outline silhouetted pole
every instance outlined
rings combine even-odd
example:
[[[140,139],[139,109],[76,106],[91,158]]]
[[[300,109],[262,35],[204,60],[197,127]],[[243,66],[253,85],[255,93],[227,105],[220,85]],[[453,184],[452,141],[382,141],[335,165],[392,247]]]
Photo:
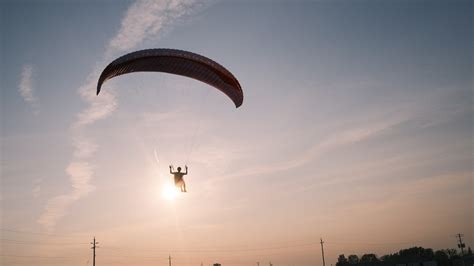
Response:
[[[459,242],[458,246],[461,250],[461,256],[464,256],[464,250],[465,244],[464,244],[462,239],[463,235],[463,234],[458,233],[457,236],[459,240]]]
[[[95,245],[100,243],[98,242],[96,242],[95,236],[92,243],[91,241],[92,246],[93,245],[91,248],[93,251],[93,266],[95,266],[96,250],[97,246]]]
[[[169,266],[171,266],[171,256],[169,254]]]
[[[324,243],[321,237],[320,241],[322,253],[323,266],[325,266],[325,262],[324,251],[323,245]]]
[[[257,266],[259,266],[260,262],[257,262]]]

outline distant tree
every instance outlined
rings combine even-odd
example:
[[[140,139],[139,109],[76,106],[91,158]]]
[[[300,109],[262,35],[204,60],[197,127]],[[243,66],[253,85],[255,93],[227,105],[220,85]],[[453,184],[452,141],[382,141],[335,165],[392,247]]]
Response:
[[[456,249],[445,249],[444,252],[448,255],[450,260],[454,260],[453,259],[459,258],[459,257],[458,253]]]
[[[402,264],[406,263],[400,256],[398,252],[397,253],[385,255],[383,255],[380,259],[385,262],[389,262],[393,265],[394,264]]]
[[[380,257],[380,260],[386,262],[388,262],[392,260],[392,255],[387,254],[389,255],[384,255]]]
[[[344,254],[339,255],[338,261],[335,266],[374,266],[375,264],[382,265],[391,265],[413,263],[417,263],[436,260],[438,266],[453,266],[457,260],[461,258],[457,249],[444,249],[433,251],[433,249],[420,247],[412,247],[407,249],[403,249],[396,253],[384,255],[379,259],[375,254],[371,253],[362,255],[360,258],[356,255],[350,255],[346,258]],[[473,253],[471,247],[468,247],[467,252],[467,256],[472,256]]]
[[[428,249],[424,249],[424,253],[423,251],[422,256],[425,260],[433,260],[434,258],[434,253],[433,249],[429,248]]]
[[[434,254],[435,260],[449,260],[449,255],[443,250],[437,250]]]
[[[437,250],[434,254],[434,260],[437,262],[438,266],[447,266],[450,264],[449,261],[449,255],[443,250]]]
[[[362,255],[362,257],[360,259],[360,263],[372,263],[379,262],[379,261],[376,255],[371,253],[372,254],[366,254]]]
[[[432,249],[426,249],[422,247],[410,247],[412,248],[404,249],[400,250],[398,254],[399,254],[401,260],[408,262],[409,261],[422,261],[433,260],[434,256],[434,253]]]
[[[339,255],[338,260],[336,264],[336,266],[344,266],[348,264],[348,262],[344,254],[340,254],[342,255]]]
[[[354,265],[359,263],[359,259],[357,255],[352,254],[348,256],[348,260],[349,264]]]

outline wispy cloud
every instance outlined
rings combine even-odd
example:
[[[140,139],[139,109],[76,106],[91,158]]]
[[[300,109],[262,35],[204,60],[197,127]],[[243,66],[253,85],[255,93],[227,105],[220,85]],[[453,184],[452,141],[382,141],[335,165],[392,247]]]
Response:
[[[454,171],[448,173],[428,175],[422,178],[400,182],[387,184],[382,197],[378,196],[376,201],[372,200],[373,195],[375,191],[374,186],[368,186],[365,188],[367,192],[363,196],[359,196],[357,200],[347,201],[341,209],[346,212],[351,212],[355,210],[367,212],[374,212],[386,210],[394,210],[394,208],[399,208],[408,213],[411,211],[415,212],[420,210],[411,210],[408,206],[413,205],[413,202],[420,202],[420,196],[436,194],[446,196],[442,199],[432,199],[429,201],[443,201],[448,197],[456,197],[465,198],[465,194],[456,195],[451,193],[454,188],[469,187],[472,182],[472,171]],[[463,198],[461,206],[455,206],[464,210],[470,204]],[[380,185],[376,185],[378,190],[380,190]],[[424,206],[427,208],[433,208],[433,206]]]
[[[107,53],[126,51],[136,47],[148,38],[156,38],[163,31],[164,27],[169,26],[177,19],[193,11],[197,6],[197,0],[163,0],[159,1],[143,0],[142,1],[138,1],[131,5],[122,21],[121,28],[116,36],[110,41]]]
[[[248,176],[268,174],[292,169],[303,165],[326,153],[344,146],[350,145],[358,142],[365,141],[378,135],[404,121],[406,119],[402,117],[397,117],[390,119],[383,117],[378,121],[369,123],[353,128],[348,128],[342,129],[319,142],[309,147],[303,152],[292,159],[266,165],[256,166],[243,170],[237,173],[225,176],[225,178],[233,178],[243,176]]]
[[[33,195],[33,197],[37,198],[38,197],[39,197],[41,191],[41,187],[42,179],[36,179],[35,181],[34,179],[33,186],[34,186],[32,191]]]
[[[25,66],[24,64],[21,74],[21,79],[19,85],[19,92],[22,97],[26,103],[27,102],[33,109],[33,111],[35,115],[39,114],[39,105],[37,97],[35,96],[33,84],[34,70],[33,66],[30,64],[26,64]]]
[[[72,188],[69,193],[57,196],[50,199],[38,221],[49,230],[53,230],[59,219],[66,215],[68,208],[76,201],[90,193],[95,188],[91,183],[94,173],[94,167],[89,161],[99,147],[83,133],[86,127],[111,115],[118,105],[115,95],[108,90],[103,90],[99,98],[95,94],[95,86],[101,69],[95,68],[81,87],[77,91],[88,106],[78,114],[76,119],[72,124],[73,143],[74,151],[72,160],[66,168],[66,172],[69,176]],[[148,39],[157,38],[162,32],[164,27],[168,27],[179,18],[195,10],[198,3],[194,0],[163,0],[159,1],[149,0],[141,0],[135,2],[130,6],[122,20],[120,30],[110,41],[104,53],[104,62],[97,64],[102,66],[109,57],[135,48]]]
[[[92,124],[97,121],[105,118],[112,114],[117,107],[117,101],[115,95],[109,90],[103,90],[98,98],[95,93],[95,87],[98,76],[97,74],[91,74],[84,85],[79,88],[78,91],[81,97],[88,105],[88,106],[77,115],[77,120],[73,124],[73,128],[76,129]]]
[[[71,185],[73,189],[70,193],[57,196],[49,200],[43,213],[37,221],[44,226],[48,231],[52,231],[59,219],[66,215],[66,210],[75,202],[95,189],[95,187],[90,184],[90,181],[93,176],[93,167],[86,161],[77,160],[70,163],[66,169],[66,173],[70,176]]]
[[[459,95],[465,94],[465,89],[445,88],[436,90],[436,92],[429,95],[422,94],[414,96],[410,101],[402,101],[387,105],[382,108],[378,106],[376,111],[372,110],[362,112],[356,111],[347,118],[339,119],[333,123],[326,126],[329,128],[324,131],[330,132],[322,137],[318,137],[318,140],[299,152],[298,154],[282,161],[276,161],[271,163],[255,165],[250,164],[237,172],[220,176],[218,180],[229,178],[270,174],[288,170],[302,166],[317,159],[319,157],[331,152],[351,146],[364,141],[370,141],[404,123],[414,122],[420,128],[441,124],[449,121],[458,115],[468,112],[472,112],[472,106],[459,104],[456,100]],[[262,156],[259,151],[251,150],[253,151],[235,149],[240,151],[231,154],[234,156],[253,154],[258,154],[257,156]],[[446,102],[447,99],[451,100]]]

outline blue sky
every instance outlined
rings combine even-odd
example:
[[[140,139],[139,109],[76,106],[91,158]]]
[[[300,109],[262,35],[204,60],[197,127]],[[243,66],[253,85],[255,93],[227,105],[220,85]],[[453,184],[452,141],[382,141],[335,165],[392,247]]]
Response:
[[[241,265],[270,260],[276,265],[307,265],[322,264],[317,243],[320,237],[325,237],[327,261],[334,263],[338,254],[388,253],[413,245],[437,248],[455,247],[454,233],[464,232],[468,244],[472,243],[472,97],[472,1],[223,1],[166,0],[160,1],[14,1],[1,2],[1,192],[2,228],[21,232],[2,231],[2,255],[16,254],[23,257],[1,257],[7,265],[64,263],[82,265],[90,259],[88,243],[94,234],[102,245],[101,254],[102,264],[113,264],[118,251],[132,246],[139,249],[120,259],[125,264],[141,255],[140,265],[156,264],[172,253],[178,265],[220,262],[227,265]],[[203,54],[225,66],[239,79],[244,91],[244,103],[238,110],[222,93],[199,82],[174,75],[139,73],[108,80],[100,96],[95,96],[95,85],[102,69],[114,58],[139,49],[162,47],[181,49]],[[161,198],[161,190],[170,179],[167,166],[189,164],[188,193],[171,202]],[[187,250],[206,250],[210,252],[178,252]],[[230,252],[245,247],[252,251]],[[38,256],[38,263],[27,256]]]

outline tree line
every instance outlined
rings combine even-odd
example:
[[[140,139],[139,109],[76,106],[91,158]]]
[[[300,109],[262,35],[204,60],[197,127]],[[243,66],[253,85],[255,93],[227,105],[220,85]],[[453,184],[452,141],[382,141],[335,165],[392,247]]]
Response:
[[[364,254],[360,257],[354,254],[352,254],[347,257],[343,254],[339,255],[336,266],[352,266],[375,265],[373,264],[382,265],[392,265],[436,261],[438,266],[452,266],[454,261],[461,259],[462,255],[455,249],[443,249],[434,251],[433,249],[429,248],[426,249],[422,247],[412,247],[407,249],[403,249],[395,253],[384,255],[380,257],[372,253]],[[463,254],[468,257],[473,257],[472,249],[468,246],[467,254]]]

